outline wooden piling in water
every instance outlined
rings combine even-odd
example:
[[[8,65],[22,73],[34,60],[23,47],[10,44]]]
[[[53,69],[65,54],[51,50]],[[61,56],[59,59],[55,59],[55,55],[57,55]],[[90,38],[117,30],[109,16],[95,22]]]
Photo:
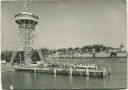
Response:
[[[111,68],[110,66],[108,74],[110,75],[111,73]]]
[[[56,74],[56,68],[54,68],[54,74]]]
[[[89,69],[87,67],[86,71],[86,75],[89,76]]]
[[[68,74],[72,75],[72,67],[70,67],[70,73]]]
[[[103,76],[106,76],[106,68],[103,68]]]
[[[36,67],[34,70],[34,73],[36,73]]]

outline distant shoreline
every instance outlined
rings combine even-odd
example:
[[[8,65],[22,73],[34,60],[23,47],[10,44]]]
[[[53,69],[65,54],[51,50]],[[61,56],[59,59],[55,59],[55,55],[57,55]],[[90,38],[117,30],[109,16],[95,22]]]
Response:
[[[50,58],[52,59],[49,58],[44,60],[57,60],[55,59],[59,60],[68,59],[69,60],[70,59],[74,60],[72,59],[81,59],[79,60],[84,59],[89,59],[102,58],[128,58],[126,57],[87,57],[83,58]]]

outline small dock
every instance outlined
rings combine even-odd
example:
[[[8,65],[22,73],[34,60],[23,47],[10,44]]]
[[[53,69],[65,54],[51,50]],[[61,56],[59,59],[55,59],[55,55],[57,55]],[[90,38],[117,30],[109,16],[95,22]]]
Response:
[[[108,70],[105,68],[101,69],[103,70],[91,69],[75,69],[71,67],[69,68],[64,69],[66,68],[54,68],[56,67],[52,68],[48,68],[50,67],[45,68],[33,67],[29,68],[31,67],[15,67],[13,68],[15,71],[26,72],[40,73],[49,74],[64,75],[80,76],[84,76],[97,77],[104,77],[108,75],[110,75],[110,71],[106,71]]]

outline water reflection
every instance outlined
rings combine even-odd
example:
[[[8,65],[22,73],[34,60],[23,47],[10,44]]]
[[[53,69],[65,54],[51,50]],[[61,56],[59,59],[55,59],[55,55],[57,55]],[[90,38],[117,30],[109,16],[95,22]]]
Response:
[[[54,81],[56,81],[56,74],[54,74]]]
[[[73,76],[71,75],[69,75],[69,80],[71,88],[73,84]]]
[[[86,76],[86,81],[89,82],[89,76]]]
[[[37,77],[37,73],[34,73],[34,77],[36,78]]]
[[[103,79],[103,86],[106,87],[106,81],[107,80]]]

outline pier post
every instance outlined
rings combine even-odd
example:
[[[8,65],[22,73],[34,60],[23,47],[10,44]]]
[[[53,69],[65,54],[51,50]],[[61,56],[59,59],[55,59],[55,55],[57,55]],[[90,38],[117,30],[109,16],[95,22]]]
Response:
[[[70,73],[68,74],[72,75],[72,68],[70,66]]]
[[[111,66],[109,69],[109,73],[108,73],[110,76],[111,72]]]
[[[56,68],[54,68],[54,74],[56,74]]]
[[[36,67],[34,70],[34,73],[36,73]]]
[[[107,75],[106,74],[106,68],[103,68],[103,76]]]
[[[97,71],[97,67],[96,65],[96,69]]]
[[[86,71],[86,75],[90,76],[89,75],[89,69],[87,67]]]

